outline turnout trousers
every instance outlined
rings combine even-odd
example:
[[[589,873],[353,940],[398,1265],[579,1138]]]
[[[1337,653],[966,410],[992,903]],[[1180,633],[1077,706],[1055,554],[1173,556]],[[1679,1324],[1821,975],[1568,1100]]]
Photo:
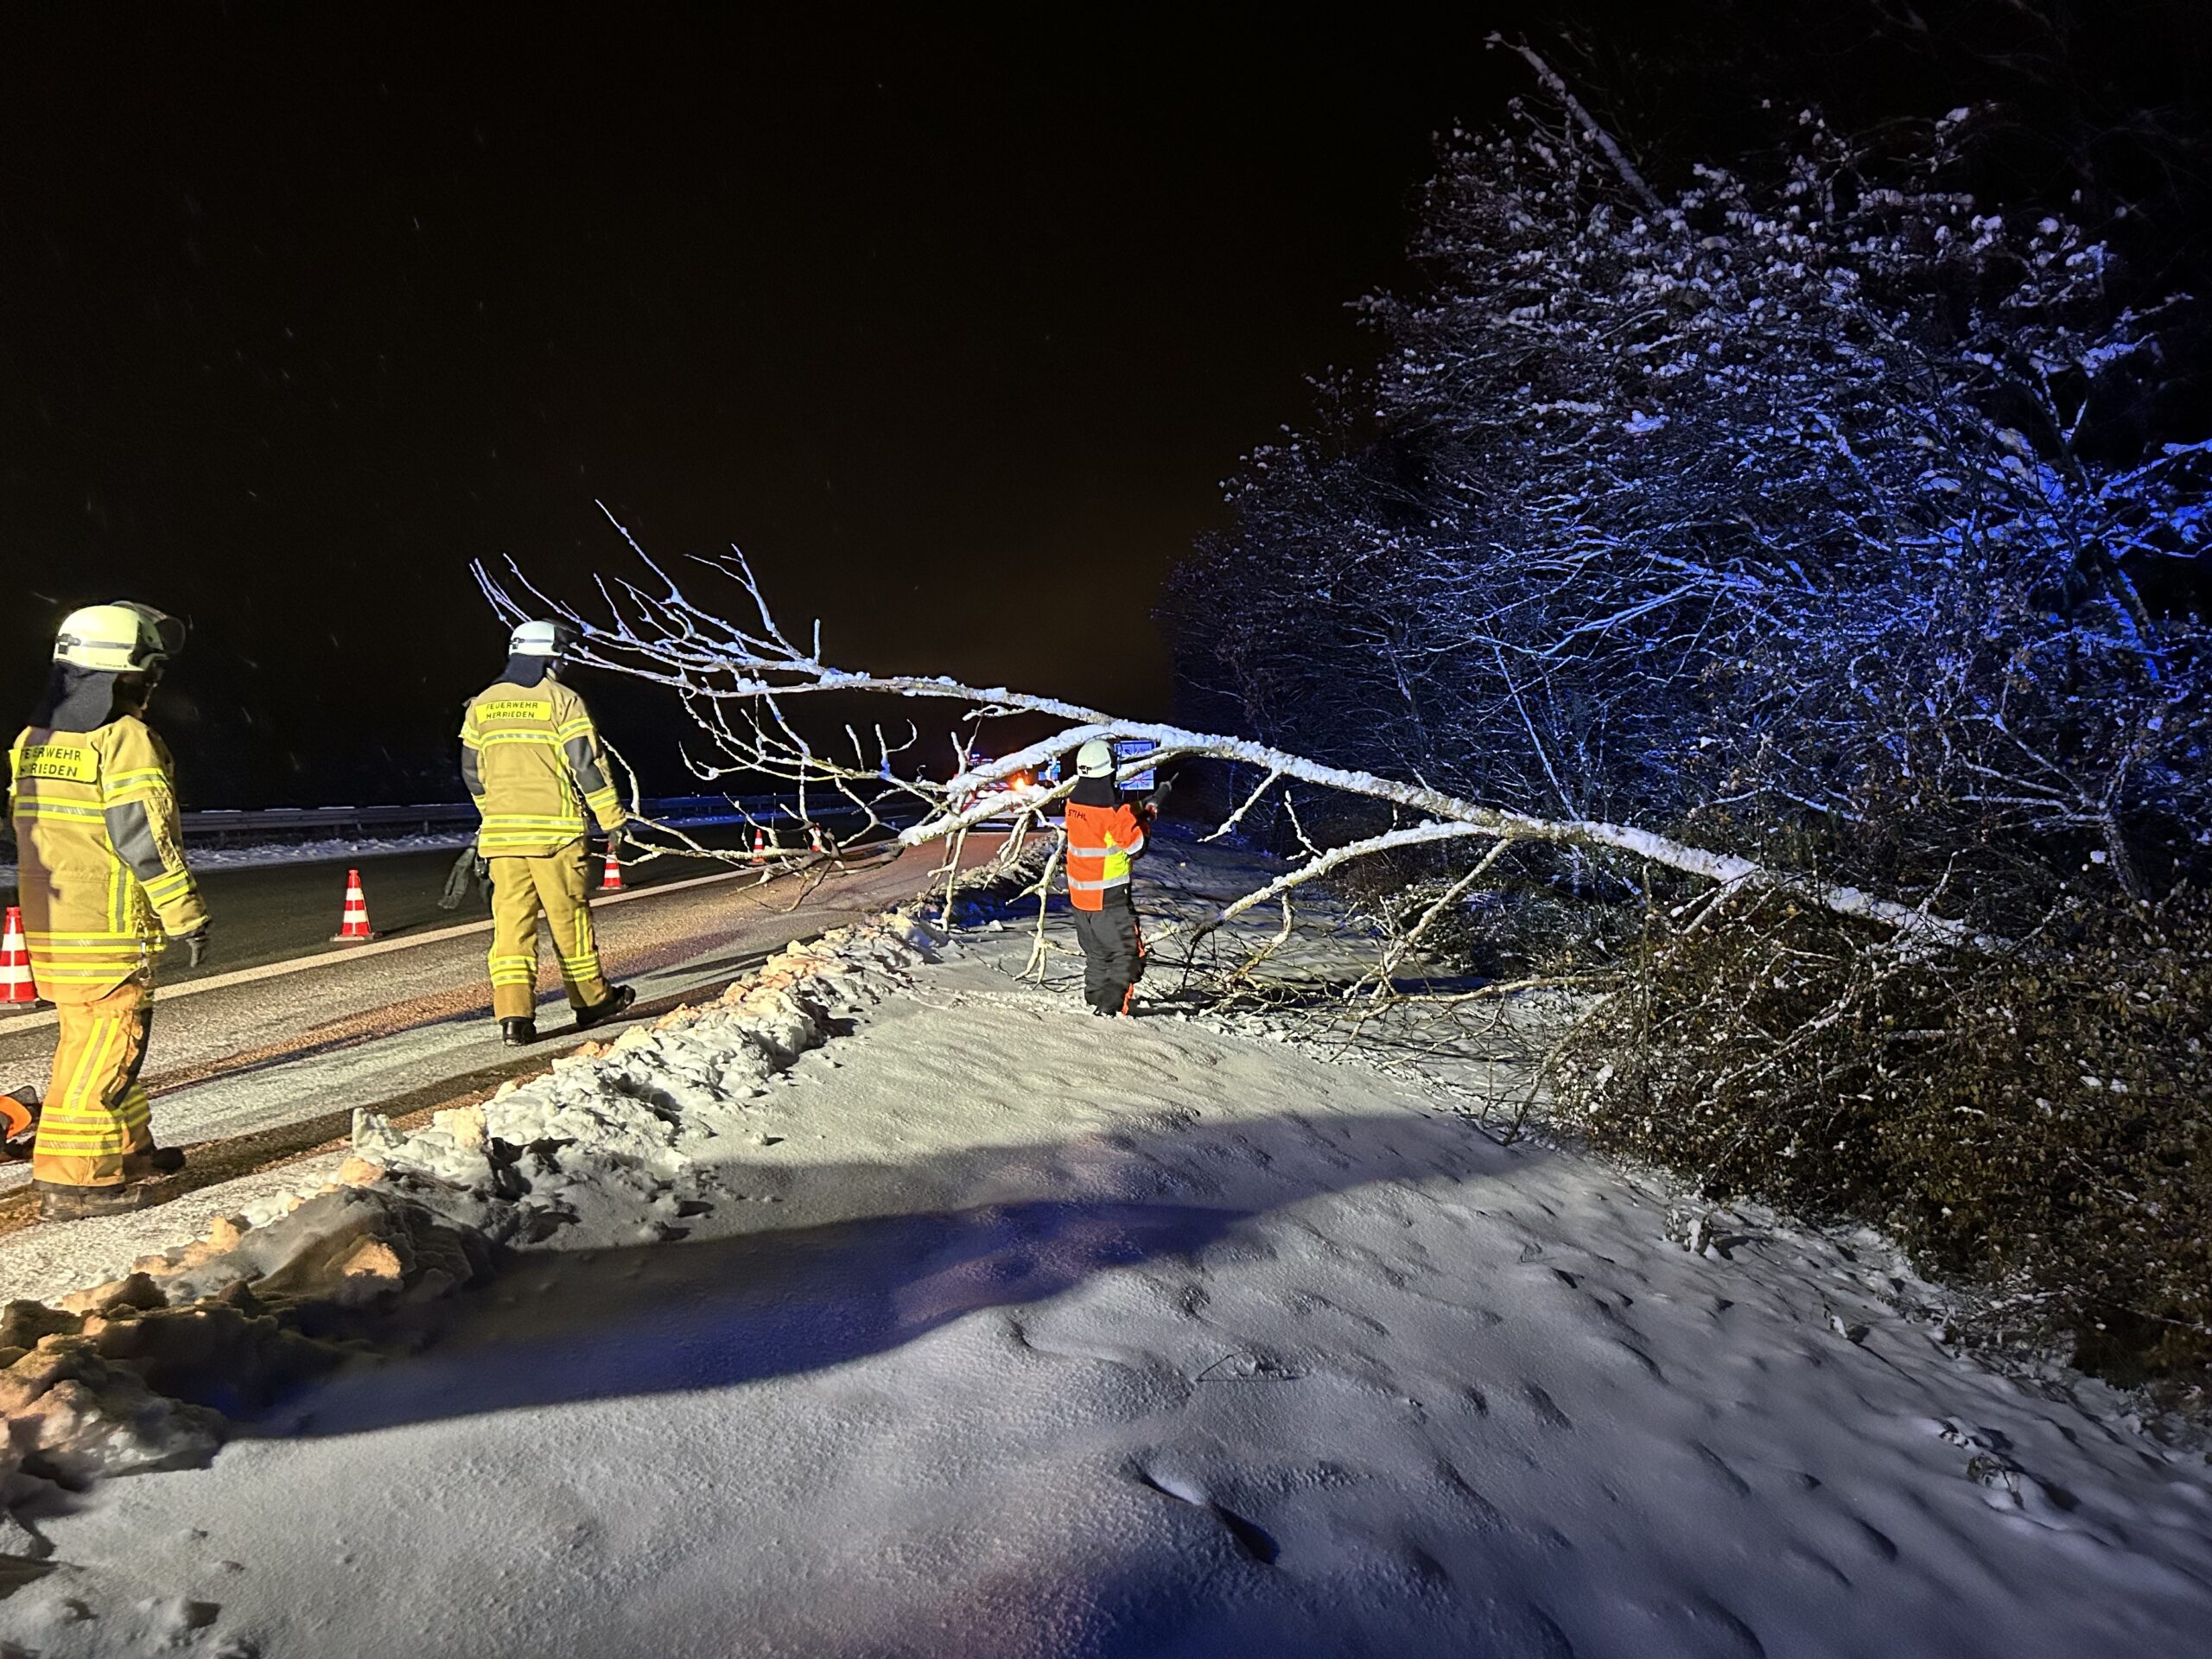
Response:
[[[611,994],[601,965],[588,899],[588,860],[584,842],[579,841],[546,855],[490,857],[494,935],[487,957],[495,1019],[531,1018],[535,1011],[539,918],[542,912],[551,932],[567,996],[572,1007],[582,1009],[604,1001]]]
[[[1099,911],[1076,909],[1073,913],[1077,936],[1084,955],[1086,1001],[1094,1010],[1108,1014],[1126,1013],[1143,968],[1144,947],[1135,912],[1124,887],[1119,893],[1109,893]]]
[[[34,1149],[32,1177],[38,1181],[77,1187],[113,1187],[124,1184],[125,1154],[151,1150],[149,1098],[139,1078],[149,1036],[152,995],[149,982],[134,976],[89,1001],[56,1001],[59,1037]]]

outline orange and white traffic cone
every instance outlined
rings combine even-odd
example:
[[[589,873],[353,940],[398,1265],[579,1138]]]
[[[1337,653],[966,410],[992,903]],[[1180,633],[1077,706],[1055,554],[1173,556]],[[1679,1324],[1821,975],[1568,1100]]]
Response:
[[[0,1005],[33,1004],[40,1000],[29,957],[19,907],[12,906],[7,907],[3,934],[0,934]]]
[[[349,868],[340,930],[333,938],[333,942],[347,943],[369,941],[378,937],[371,926],[365,893],[357,869]]]
[[[752,840],[750,856],[753,861],[760,861],[766,856],[766,838],[763,828],[755,824]]]
[[[604,892],[623,890],[624,887],[619,855],[615,848],[610,845],[606,854],[601,880],[599,890]]]

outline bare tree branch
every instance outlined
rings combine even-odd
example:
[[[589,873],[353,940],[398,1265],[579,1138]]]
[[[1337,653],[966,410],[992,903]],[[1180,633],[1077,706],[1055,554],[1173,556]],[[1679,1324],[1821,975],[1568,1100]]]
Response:
[[[1663,210],[1661,200],[1626,156],[1612,136],[1598,123],[1565,81],[1534,48],[1522,42],[1509,41],[1495,30],[1485,40],[1490,48],[1505,46],[1526,60],[1548,91],[1558,99],[1588,138],[1595,143],[1641,203],[1654,214]]]

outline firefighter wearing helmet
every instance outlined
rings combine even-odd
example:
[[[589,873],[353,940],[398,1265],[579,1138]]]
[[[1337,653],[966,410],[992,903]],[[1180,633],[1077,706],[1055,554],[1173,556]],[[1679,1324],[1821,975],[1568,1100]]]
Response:
[[[182,850],[172,757],[143,718],[151,694],[183,642],[183,624],[146,606],[124,601],[79,609],[62,622],[47,692],[10,751],[11,810],[19,852],[19,899],[34,974],[42,994],[57,1006],[59,1037],[32,1155],[34,1184],[44,1217],[61,1220],[140,1208],[152,1195],[151,1179],[182,1167],[182,1153],[155,1145],[141,1073],[149,1033],[155,960],[168,944],[182,943],[195,966],[205,953],[208,918]]]
[[[562,678],[567,658],[582,639],[579,630],[566,622],[532,620],[513,630],[502,677],[468,702],[461,734],[462,773],[481,817],[476,850],[491,871],[494,934],[487,957],[495,1018],[509,1046],[534,1043],[538,919],[543,914],[552,934],[563,984],[579,1030],[619,1017],[635,1000],[632,988],[608,984],[599,957],[589,903],[588,835],[594,823],[612,840],[619,837],[626,818],[594,723],[584,702]]]
[[[1077,934],[1085,958],[1085,998],[1094,1014],[1127,1015],[1142,969],[1144,948],[1131,893],[1131,861],[1144,851],[1156,801],[1139,804],[1125,797],[1118,784],[1116,757],[1109,743],[1096,739],[1081,745],[1075,758],[1077,779],[1066,806],[1066,880]]]

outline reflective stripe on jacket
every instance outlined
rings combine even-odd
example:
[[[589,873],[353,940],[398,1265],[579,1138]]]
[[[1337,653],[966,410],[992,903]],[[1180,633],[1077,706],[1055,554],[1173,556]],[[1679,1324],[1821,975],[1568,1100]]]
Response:
[[[1072,906],[1090,912],[1102,908],[1108,891],[1130,884],[1130,860],[1143,851],[1147,838],[1137,811],[1125,802],[1109,807],[1071,799],[1065,815],[1067,884]]]
[[[88,733],[27,728],[10,748],[11,809],[19,851],[19,899],[34,971],[41,991],[54,1001],[94,1001],[143,969],[168,938],[192,932],[206,924],[207,916],[182,850],[171,755],[157,735],[137,715],[125,714]]]
[[[482,817],[477,848],[482,856],[543,856],[582,837],[588,829],[588,812],[603,831],[617,830],[626,820],[600,741],[586,705],[574,690],[550,676],[532,686],[496,683],[470,702],[461,730],[462,776]]]

